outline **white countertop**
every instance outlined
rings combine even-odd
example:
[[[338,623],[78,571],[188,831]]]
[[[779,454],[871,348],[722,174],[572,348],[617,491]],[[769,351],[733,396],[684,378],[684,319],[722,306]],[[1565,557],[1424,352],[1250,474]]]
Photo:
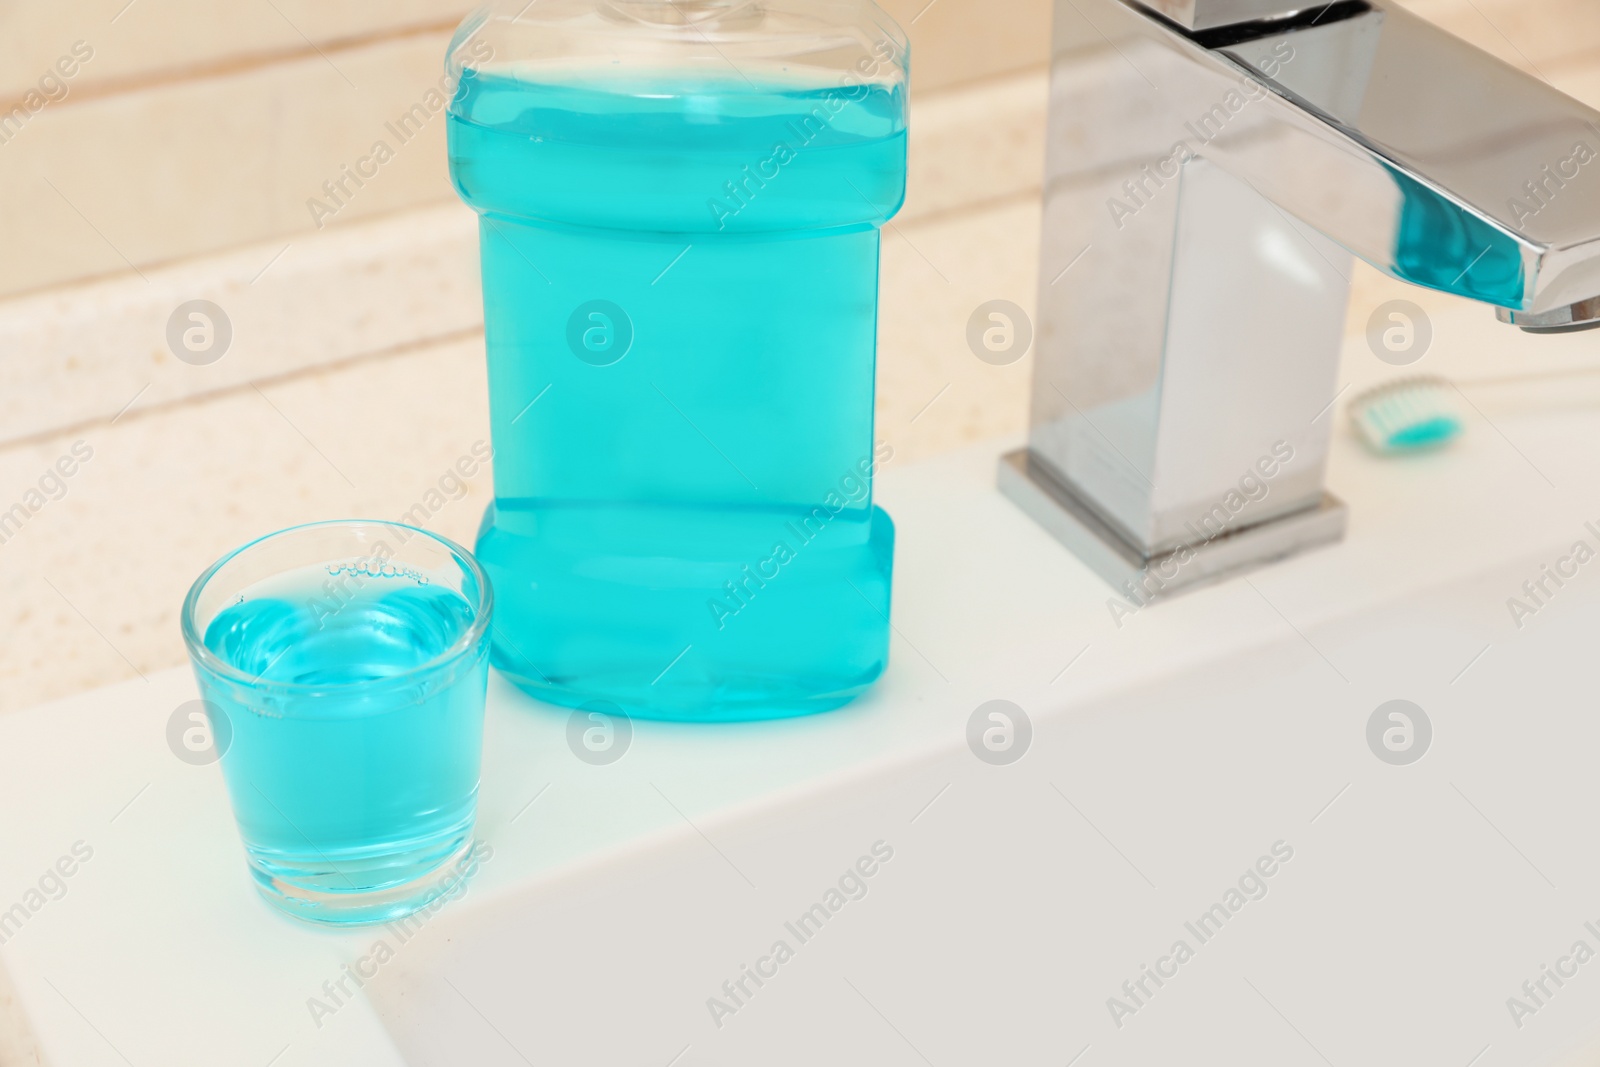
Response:
[[[1311,968],[1353,988],[1373,989],[1402,963],[1440,970],[1428,997],[1478,1023],[1436,1036],[1440,1063],[1524,1063],[1589,1038],[1600,997],[1600,970],[1517,1031],[1501,1002],[1569,940],[1560,932],[1600,918],[1600,863],[1585,847],[1599,790],[1590,775],[1551,786],[1542,767],[1477,713],[1460,712],[1459,738],[1438,702],[1439,751],[1404,779],[1365,752],[1360,729],[1375,704],[1395,696],[1434,702],[1497,692],[1505,670],[1554,716],[1585,676],[1584,628],[1600,601],[1600,569],[1584,574],[1523,633],[1512,627],[1502,600],[1600,514],[1600,414],[1555,386],[1522,415],[1495,410],[1449,452],[1404,462],[1376,460],[1339,433],[1329,487],[1353,507],[1348,541],[1139,613],[1118,628],[1106,606],[1112,592],[993,489],[999,442],[884,472],[878,497],[898,523],[891,668],[870,695],[835,713],[778,723],[709,727],[637,723],[631,751],[609,768],[584,765],[565,748],[566,715],[491,681],[479,834],[495,850],[466,895],[433,919],[434,944],[317,1027],[306,1003],[384,932],[315,930],[275,914],[250,889],[218,768],[187,766],[166,748],[167,717],[196,693],[187,670],[171,670],[0,719],[0,912],[81,842],[94,851],[0,951],[52,1064],[401,1064],[427,1045],[429,970],[453,942],[481,953],[508,909],[561,929],[573,886],[626,886],[665,854],[694,850],[743,894],[731,871],[763,866],[760,895],[811,896],[877,838],[892,839],[903,860],[885,867],[881,895],[902,894],[907,915],[954,890],[965,852],[1008,837],[961,816],[1004,801],[1025,782],[1052,784],[1084,821],[1019,808],[1007,823],[1038,825],[1032,845],[986,857],[988,880],[965,890],[1000,907],[1084,909],[1082,943],[1041,921],[1033,974],[992,975],[987,990],[1053,1006],[1013,1033],[1023,1062],[1065,1062],[1088,1044],[1092,1063],[1136,1062],[1179,1034],[1240,1026],[1175,990],[1117,1029],[1104,1000],[1240,870],[1281,837],[1300,850],[1281,882],[1303,885],[1259,906],[1251,948],[1288,970],[1313,964],[1296,945],[1318,940],[1300,908],[1352,906],[1339,864],[1395,864],[1399,843],[1361,836],[1461,793],[1495,816],[1456,810],[1449,834],[1471,838],[1464,865],[1440,863],[1434,875],[1390,866],[1396,899],[1447,870],[1475,880],[1418,922],[1430,935],[1368,959],[1368,973]],[[640,989],[590,973],[582,950],[522,958],[518,981],[551,985],[525,1011],[560,995],[618,996],[619,1032],[660,1050],[659,1063],[733,1062],[737,1027],[713,1028],[701,1004],[717,985],[692,986],[656,1033]],[[1319,1062],[1273,1019],[1292,1017],[1342,1064],[1367,1035],[1404,1033],[1404,1018],[1364,1021],[1333,1007],[1288,1009],[1273,998],[1274,1012],[1243,1023],[1286,1063]],[[1349,721],[1283,707],[1266,757],[1255,742],[1233,745],[1225,706],[1192,720],[1185,693],[1237,693],[1242,722],[1255,722],[1272,681],[1349,708]],[[963,1021],[928,991],[901,1006],[879,1062],[962,1063],[960,1034],[931,1032]],[[964,748],[967,719],[981,702],[1012,699],[1032,716],[1038,750],[1010,769],[983,766]],[[875,796],[848,836],[796,847],[792,856],[837,856],[812,873],[752,857],[804,815]],[[1526,965],[1453,1000],[1441,993],[1463,965],[1440,953],[1454,935]],[[839,1027],[884,1027],[897,986],[916,987],[932,963],[878,961],[872,1012]],[[943,914],[938,959],[947,967],[983,957],[983,912]],[[1152,779],[1146,771],[1191,765],[1156,742],[1185,735],[1203,774]],[[518,1057],[560,1062],[559,1019],[549,1019],[550,1048],[514,1036]],[[1460,907],[1509,890],[1515,884],[1469,936]],[[483,1026],[513,1034],[517,1011],[473,1006]],[[932,1012],[921,1040],[895,1040],[914,1004]],[[479,1001],[493,960],[452,980]],[[682,966],[730,976],[740,958],[683,960]],[[1207,832],[1184,818],[1233,798]],[[1292,903],[1315,874],[1333,901]],[[1341,786],[1351,824],[1323,816]],[[702,921],[742,923],[740,908],[720,906]],[[1544,860],[1535,879],[1509,840]],[[633,944],[643,974],[654,951],[647,936]],[[1508,733],[1529,709],[1501,708]],[[890,831],[868,824],[898,810]],[[1581,750],[1551,757],[1579,767]]]

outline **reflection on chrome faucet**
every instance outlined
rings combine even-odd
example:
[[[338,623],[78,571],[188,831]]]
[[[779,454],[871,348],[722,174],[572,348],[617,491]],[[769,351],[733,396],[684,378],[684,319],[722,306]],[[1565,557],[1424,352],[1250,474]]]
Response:
[[[1307,9],[1286,0],[1057,0],[1030,446],[1002,462],[1001,488],[1121,589],[1146,589],[1150,573],[1173,578],[1148,584],[1160,595],[1342,538],[1346,509],[1323,490],[1352,255],[1401,280],[1490,304],[1502,320],[1538,332],[1600,326],[1600,181],[1587,181],[1600,114],[1388,2],[1353,0]],[[1260,500],[1247,500],[1225,534],[1196,544],[1192,531],[1248,465],[1281,440],[1297,458]]]
[[[1199,149],[1220,137],[1233,118],[1241,113],[1249,104],[1268,98],[1268,92],[1260,83],[1246,75],[1229,89],[1217,103],[1182,124],[1187,135],[1175,143],[1169,153],[1154,162],[1143,165],[1137,175],[1122,183],[1120,194],[1114,194],[1107,201],[1108,210],[1119,231],[1124,227],[1126,219],[1138,213],[1154,196],[1179,177],[1184,164],[1200,157]],[[1257,65],[1267,77],[1275,77],[1282,65],[1294,59],[1294,48],[1285,40],[1268,56],[1258,61]]]

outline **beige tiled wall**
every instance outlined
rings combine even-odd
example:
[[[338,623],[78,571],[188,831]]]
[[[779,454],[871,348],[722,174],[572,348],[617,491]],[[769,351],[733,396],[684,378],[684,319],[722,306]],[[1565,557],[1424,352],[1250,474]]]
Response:
[[[0,100],[17,97],[36,83],[77,40],[89,44],[95,55],[70,82],[71,94],[86,95],[271,62],[295,54],[324,51],[427,28],[444,30],[476,5],[468,0],[175,0],[8,0],[0,5]]]
[[[76,71],[9,141],[0,142],[0,230],[7,254],[0,258],[0,297],[214,251],[242,242],[292,239],[315,228],[306,203],[326,180],[383,136],[383,123],[410,107],[436,78],[450,29],[473,4],[468,0],[175,0],[5,0],[0,3],[0,115],[26,100],[64,58]],[[929,92],[1038,66],[1047,58],[1051,0],[886,0],[884,5],[912,36],[915,92]],[[1588,70],[1600,44],[1600,7],[1587,0],[1406,0],[1416,10],[1508,60],[1562,85]],[[435,122],[334,218],[332,225],[450,198],[441,155],[442,123]],[[86,63],[71,56],[78,41],[94,53]]]
[[[271,63],[48,105],[5,144],[0,144],[0,222],[10,254],[0,259],[0,292],[15,292],[155,264],[244,243],[315,230],[307,201],[324,195],[321,186],[383,138],[397,153],[339,212],[335,224],[450,196],[444,163],[442,115],[433,116],[418,135],[403,145],[383,127],[420,100],[440,79],[444,34],[428,33],[387,39],[350,48],[298,53]]]

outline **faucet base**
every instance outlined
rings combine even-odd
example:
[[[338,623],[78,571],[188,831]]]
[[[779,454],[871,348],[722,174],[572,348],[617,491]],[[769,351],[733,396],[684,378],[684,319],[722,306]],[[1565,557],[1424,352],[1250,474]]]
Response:
[[[1039,464],[1031,461],[1026,448],[1003,455],[999,463],[999,490],[1127,598],[1137,604],[1216,582],[1307,550],[1343,540],[1349,510],[1340,500],[1325,492],[1317,505],[1256,525],[1225,533],[1207,542],[1149,556],[1105,522],[1073,492]]]

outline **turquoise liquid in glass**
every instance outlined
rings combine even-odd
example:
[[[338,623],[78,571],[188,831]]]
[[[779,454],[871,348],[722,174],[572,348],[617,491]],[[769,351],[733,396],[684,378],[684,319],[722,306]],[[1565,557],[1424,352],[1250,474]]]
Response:
[[[871,500],[871,476],[893,453],[872,440],[880,227],[902,204],[905,181],[905,103],[902,91],[874,85],[814,87],[774,77],[748,82],[732,72],[541,83],[466,70],[450,109],[450,167],[459,194],[479,212],[496,490],[475,549],[496,588],[493,663],[520,686],[546,701],[575,706],[602,699],[635,716],[708,721],[791,716],[840,706],[872,683],[887,665],[893,523]]]
[[[277,577],[217,614],[204,633],[203,644],[229,665],[256,680],[247,688],[200,670],[201,694],[227,721],[215,727],[231,800],[256,876],[280,893],[304,887],[327,893],[368,892],[407,883],[433,870],[468,846],[473,825],[480,766],[486,659],[479,648],[417,672],[453,647],[473,625],[474,609],[460,593],[404,574],[342,582],[330,598],[327,568],[309,568]]]

